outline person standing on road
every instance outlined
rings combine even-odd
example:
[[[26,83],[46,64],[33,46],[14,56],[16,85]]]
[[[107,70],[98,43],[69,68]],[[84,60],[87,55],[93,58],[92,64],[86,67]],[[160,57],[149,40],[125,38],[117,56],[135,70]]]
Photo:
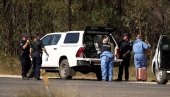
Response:
[[[135,69],[137,73],[137,69],[140,68],[147,68],[147,64],[146,66],[147,62],[146,64],[147,60],[146,62],[145,50],[150,48],[152,46],[146,41],[147,42],[142,41],[142,36],[139,34],[138,34],[135,41],[134,42],[133,46],[134,58]]]
[[[125,67],[125,81],[128,81],[129,79],[129,71],[130,61],[131,55],[130,54],[132,49],[132,45],[129,39],[129,37],[128,33],[124,33],[123,36],[123,40],[118,44],[120,49],[120,59],[124,59],[123,60],[120,65],[119,68],[118,79],[117,77],[116,81],[122,81],[123,70]]]
[[[33,68],[34,74],[34,79],[38,80],[42,80],[40,78],[40,70],[42,62],[42,51],[44,51],[45,52],[47,56],[49,56],[44,46],[42,40],[41,42],[40,37],[41,36],[38,35],[34,36],[34,39],[30,47],[30,56],[32,59]]]
[[[21,75],[23,80],[27,80],[30,79],[26,76],[31,66],[31,61],[29,56],[30,52],[29,53],[30,45],[30,40],[27,39],[27,35],[25,34],[22,35],[22,40],[20,42],[20,46],[22,50],[20,58],[21,66],[22,67],[21,70]]]
[[[111,51],[111,46],[109,42],[109,39],[106,35],[105,38],[104,37],[103,42],[101,48],[102,53],[101,53],[100,57],[101,61],[101,65],[102,77],[102,81],[112,81],[113,79],[113,66],[114,64],[113,63],[114,57]]]

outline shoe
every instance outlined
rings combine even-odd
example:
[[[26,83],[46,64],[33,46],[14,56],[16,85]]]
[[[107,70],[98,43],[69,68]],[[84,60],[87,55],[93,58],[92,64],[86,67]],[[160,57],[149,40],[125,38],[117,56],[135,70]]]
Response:
[[[136,81],[143,81],[141,79],[137,79]]]
[[[125,79],[125,81],[130,81],[127,79]]]
[[[114,81],[122,81],[122,79],[117,79]]]
[[[27,77],[22,77],[23,80],[29,80],[29,78]]]
[[[34,76],[32,75],[27,78],[34,78]]]

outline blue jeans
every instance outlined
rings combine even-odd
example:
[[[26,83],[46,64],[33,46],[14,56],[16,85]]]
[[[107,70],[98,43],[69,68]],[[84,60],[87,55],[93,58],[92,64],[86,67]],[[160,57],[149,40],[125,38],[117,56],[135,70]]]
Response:
[[[110,52],[105,51],[105,53],[104,51],[101,55],[101,59],[100,57],[101,61],[101,66],[102,76],[102,80],[107,81],[112,81],[113,79],[113,65],[114,67],[113,62],[113,58],[114,60],[112,53]]]
[[[138,68],[147,67],[146,62],[146,56],[143,54],[135,54],[134,56],[134,60],[135,68],[137,69]]]

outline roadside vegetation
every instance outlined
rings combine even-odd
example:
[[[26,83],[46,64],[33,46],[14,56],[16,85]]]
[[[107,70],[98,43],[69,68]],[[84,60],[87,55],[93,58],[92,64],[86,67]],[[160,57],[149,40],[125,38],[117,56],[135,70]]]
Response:
[[[18,58],[16,57],[12,57],[4,53],[0,53],[0,74],[9,74],[16,75],[20,74],[21,66]]]
[[[160,34],[170,33],[170,1],[168,0],[107,0],[0,0],[0,60],[0,74],[20,74],[20,63],[18,59],[20,49],[19,48],[18,44],[21,38],[21,34],[25,33],[29,35],[30,37],[34,34],[38,33],[42,35],[48,33],[60,31],[77,30],[83,30],[87,26],[109,26],[115,29],[114,35],[118,41],[122,32],[129,32],[129,33],[133,42],[135,33],[140,33],[144,35],[144,40],[148,40],[152,46],[151,50],[147,53],[148,61],[148,67],[150,67],[155,48]],[[150,72],[151,68],[148,68],[148,78],[153,78]],[[132,60],[131,71],[135,70],[134,69],[133,64],[133,58]],[[132,78],[132,80],[134,76],[134,72],[130,72]]]
[[[0,56],[0,66],[1,66],[0,70],[0,74],[7,75],[20,75],[21,71],[21,65],[18,57],[10,57],[6,55],[2,54]],[[78,79],[92,79],[92,80],[96,79],[96,75],[93,73],[83,74],[79,72],[78,72],[75,74],[77,75],[72,78],[75,79],[73,78]],[[151,60],[148,60],[147,78],[147,81],[154,81],[154,77],[151,71]],[[131,60],[131,65],[129,69],[130,75],[128,76],[130,76],[129,80],[135,80],[135,70],[134,66],[133,59]],[[53,73],[47,73],[47,76],[50,77],[59,77],[59,74],[55,72]],[[114,70],[114,79],[116,79],[118,74],[118,67],[115,67]]]

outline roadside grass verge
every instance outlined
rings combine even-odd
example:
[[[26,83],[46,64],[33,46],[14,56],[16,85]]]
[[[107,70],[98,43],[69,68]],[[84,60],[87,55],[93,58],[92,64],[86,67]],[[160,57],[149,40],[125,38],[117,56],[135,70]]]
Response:
[[[21,67],[20,62],[17,57],[11,57],[5,54],[1,53],[0,54],[0,68],[1,66],[0,70],[0,74],[5,74],[16,75],[20,74]]]
[[[16,57],[10,57],[4,54],[0,54],[0,74],[18,75],[20,75],[21,69],[21,65],[19,59]],[[93,73],[83,74],[79,72],[77,72],[75,76],[72,78],[75,79],[73,78],[78,79],[76,78],[81,79],[96,79],[96,75]],[[135,77],[135,68],[133,63],[132,61],[129,69],[129,80],[136,80]],[[148,60],[148,65],[149,63],[147,70],[147,81],[154,81],[154,76],[152,72],[151,71],[151,65],[149,61]],[[114,74],[113,79],[117,79],[118,71],[118,67],[114,67]],[[59,77],[59,74],[57,73],[47,73],[48,77]],[[124,78],[124,73],[123,75],[123,80]]]

